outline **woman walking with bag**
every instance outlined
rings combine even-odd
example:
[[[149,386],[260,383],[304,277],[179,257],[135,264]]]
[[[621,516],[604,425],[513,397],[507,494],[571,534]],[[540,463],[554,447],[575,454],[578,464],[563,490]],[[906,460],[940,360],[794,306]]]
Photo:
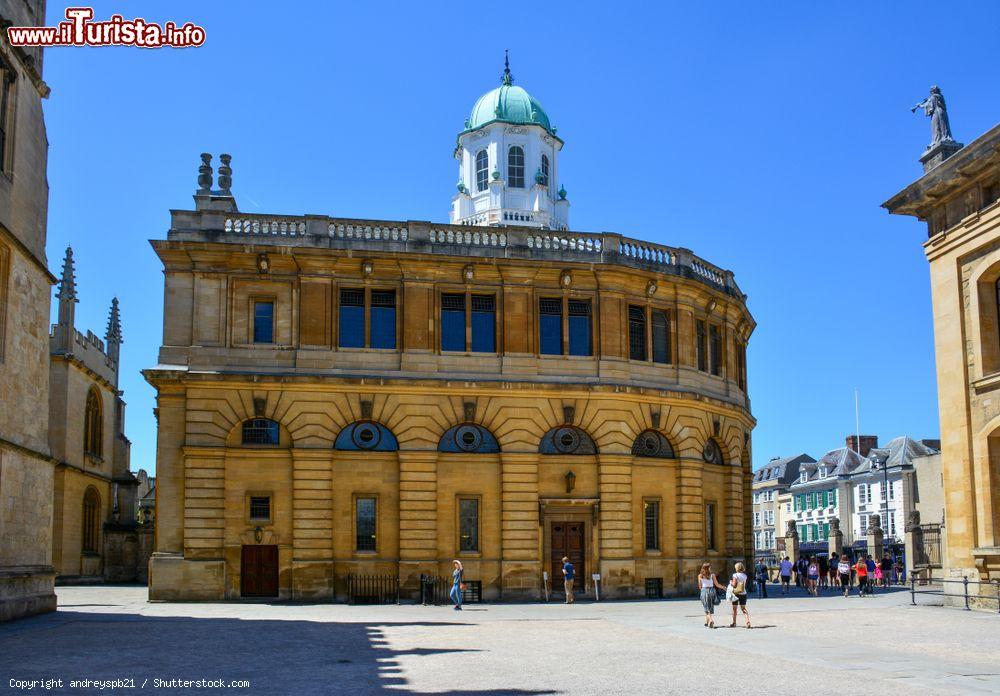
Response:
[[[741,561],[735,564],[735,571],[731,579],[727,592],[727,598],[732,604],[732,622],[729,627],[736,627],[737,606],[739,606],[743,614],[746,618],[746,628],[751,629],[750,617],[747,607],[747,596],[746,587],[748,578],[745,572],[745,566]]]
[[[462,610],[462,596],[463,582],[462,584],[463,568],[462,563],[456,559],[453,562],[453,585],[449,595],[454,605],[454,610]]]
[[[715,629],[714,618],[714,612],[715,606],[718,602],[717,590],[725,591],[726,588],[719,583],[715,574],[711,572],[711,567],[709,563],[704,563],[698,576],[698,582],[700,590],[700,598],[705,614],[705,621],[704,626]]]

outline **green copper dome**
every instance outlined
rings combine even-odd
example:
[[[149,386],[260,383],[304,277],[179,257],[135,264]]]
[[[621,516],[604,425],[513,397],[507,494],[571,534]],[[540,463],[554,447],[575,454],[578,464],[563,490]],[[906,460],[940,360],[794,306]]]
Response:
[[[474,130],[492,122],[501,122],[520,125],[538,125],[554,135],[556,131],[551,125],[548,116],[537,101],[521,87],[513,85],[513,78],[510,72],[509,63],[505,55],[505,68],[500,86],[481,96],[474,105],[470,117],[466,122],[466,130]]]
[[[486,93],[477,100],[472,110],[467,126],[468,131],[479,128],[493,121],[522,125],[538,125],[552,132],[549,118],[538,102],[519,86],[505,84]]]

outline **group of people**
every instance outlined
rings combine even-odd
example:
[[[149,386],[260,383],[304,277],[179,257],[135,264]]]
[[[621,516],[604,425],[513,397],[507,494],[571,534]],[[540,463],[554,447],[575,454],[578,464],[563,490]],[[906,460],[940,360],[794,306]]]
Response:
[[[719,593],[722,592],[726,602],[730,603],[732,610],[732,619],[730,627],[736,627],[738,607],[745,619],[745,625],[747,629],[752,628],[750,616],[747,606],[747,597],[749,580],[743,563],[738,562],[735,566],[735,571],[726,585],[721,584],[712,569],[710,563],[704,563],[698,576],[698,582],[700,590],[700,598],[705,614],[705,626],[712,629],[716,628],[714,620],[715,607],[722,603]]]
[[[860,596],[870,596],[876,586],[889,587],[893,580],[901,582],[903,577],[902,566],[885,553],[879,560],[868,554],[861,554],[854,563],[845,553],[838,558],[836,554],[824,555],[801,557],[794,564],[787,555],[781,561],[778,568],[782,595],[787,595],[793,582],[817,597],[821,588],[842,589],[846,598],[856,582]],[[755,571],[759,596],[766,597],[769,570],[763,560],[758,560]]]

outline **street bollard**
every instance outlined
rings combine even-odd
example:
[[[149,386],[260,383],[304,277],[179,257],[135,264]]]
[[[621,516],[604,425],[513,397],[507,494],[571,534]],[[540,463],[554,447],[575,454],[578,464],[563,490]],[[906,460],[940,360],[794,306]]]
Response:
[[[915,581],[912,572],[910,577],[911,593],[911,605],[916,606],[915,597]]]
[[[963,579],[964,596],[965,604],[965,610],[971,610],[969,604],[968,584],[969,584],[968,578],[966,575]]]

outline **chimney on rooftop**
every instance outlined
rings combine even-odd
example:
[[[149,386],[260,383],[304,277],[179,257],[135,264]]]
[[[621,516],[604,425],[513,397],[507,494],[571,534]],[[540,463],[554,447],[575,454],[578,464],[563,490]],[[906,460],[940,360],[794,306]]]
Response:
[[[867,457],[871,450],[878,447],[878,436],[872,435],[850,435],[846,437],[846,447],[857,452],[863,457]],[[859,437],[860,439],[860,447],[859,444]]]

